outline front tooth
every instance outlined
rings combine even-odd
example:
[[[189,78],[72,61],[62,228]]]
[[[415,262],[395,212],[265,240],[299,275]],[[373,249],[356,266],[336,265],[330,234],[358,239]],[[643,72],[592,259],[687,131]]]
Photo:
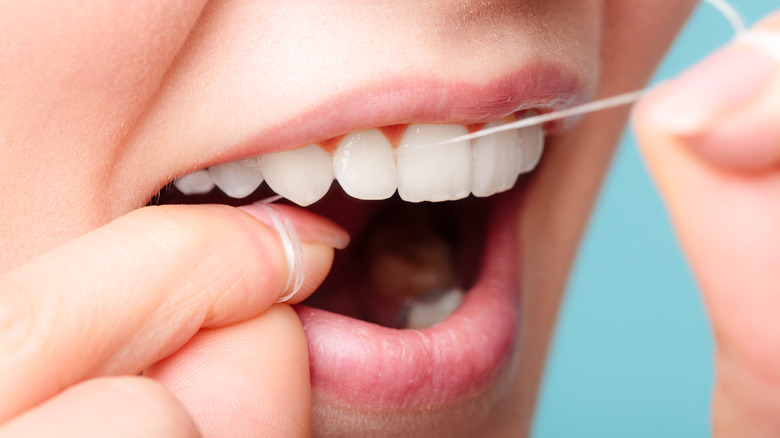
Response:
[[[467,134],[466,128],[459,125],[410,125],[405,132],[397,151],[398,191],[401,198],[410,202],[455,200],[467,197],[471,190],[471,145],[468,140],[451,144],[432,146],[431,145],[454,137]]]
[[[479,197],[486,197],[509,189],[513,187],[520,173],[520,163],[521,134],[516,130],[511,130],[475,139],[472,143],[472,172],[473,180],[472,193]],[[492,128],[512,122],[508,118],[500,121],[494,121],[487,124],[484,128]]]
[[[544,147],[544,133],[541,126],[532,126],[518,130],[520,137],[520,151],[519,155],[520,163],[520,173],[524,173],[532,171],[538,164],[542,155]]]
[[[247,167],[238,161],[234,161],[209,167],[208,172],[215,184],[228,196],[235,198],[243,198],[254,192],[260,185],[263,181],[263,176],[258,168]]]
[[[412,329],[421,329],[430,327],[444,320],[454,312],[460,305],[464,297],[464,292],[460,289],[455,288],[445,291],[435,292],[419,299],[413,300],[409,305],[407,310],[405,328]]]
[[[393,195],[397,187],[397,173],[393,149],[386,137],[378,130],[373,129],[347,135],[340,143],[333,157],[333,168],[335,177],[346,193],[355,198],[369,200],[386,199]]]
[[[260,169],[270,187],[278,194],[302,206],[307,206],[322,198],[328,191],[333,180],[332,160],[329,154],[318,146],[314,144],[298,149],[263,155],[260,160]]]
[[[200,170],[184,176],[177,179],[173,182],[174,186],[184,195],[188,195],[207,194],[216,186],[207,170]]]

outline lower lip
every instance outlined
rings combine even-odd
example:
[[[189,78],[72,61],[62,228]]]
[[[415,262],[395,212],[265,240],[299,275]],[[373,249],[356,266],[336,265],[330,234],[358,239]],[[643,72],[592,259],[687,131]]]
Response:
[[[519,260],[516,221],[520,195],[514,190],[496,198],[488,228],[488,235],[480,275],[458,310],[446,320],[430,328],[421,330],[400,330],[388,328],[303,305],[295,306],[308,339],[312,386],[348,404],[381,409],[427,407],[450,403],[486,387],[500,375],[515,345],[519,311]]]

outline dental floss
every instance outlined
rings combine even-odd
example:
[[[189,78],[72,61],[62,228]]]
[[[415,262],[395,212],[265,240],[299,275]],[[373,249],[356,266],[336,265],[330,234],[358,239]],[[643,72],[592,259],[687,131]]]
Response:
[[[500,126],[480,130],[475,132],[419,147],[419,148],[434,147],[483,137],[506,131],[519,129],[543,124],[552,121],[632,104],[640,100],[645,94],[649,93],[652,87],[625,93],[593,101],[566,109],[530,117]],[[765,43],[778,37],[775,35],[750,37],[746,32],[747,26],[736,8],[726,0],[700,0],[715,8],[729,23],[736,37],[756,42],[761,46],[771,46],[769,52],[780,59],[780,54],[777,50],[775,45]],[[302,259],[303,255],[297,235],[288,220],[283,228],[277,213],[268,207],[272,212],[272,218],[275,227],[285,243],[285,248],[291,272],[297,262],[303,270]],[[284,302],[296,293],[303,281],[303,272],[296,279],[296,287],[293,293],[281,298],[278,302]],[[280,200],[284,196],[278,195],[260,201],[261,204],[269,204]],[[296,245],[297,253],[293,248],[293,239]],[[282,231],[288,228],[287,234]],[[291,276],[288,280],[288,286],[291,281]]]
[[[644,89],[597,100],[581,105],[558,111],[530,117],[500,126],[485,129],[421,147],[432,147],[470,140],[506,131],[519,129],[542,124],[552,121],[603,110],[632,104],[640,100],[653,87],[649,87]],[[725,0],[701,0],[712,6],[727,19],[736,37],[741,37],[747,27],[737,10]]]
[[[257,201],[258,204],[271,204],[279,200],[283,199],[283,196],[278,194],[273,196]]]
[[[650,91],[647,89],[622,94],[594,101],[581,105],[562,110],[530,117],[526,118],[507,124],[477,131],[473,133],[456,137],[430,145],[431,146],[443,145],[482,137],[509,130],[520,129],[545,123],[547,122],[611,108],[627,105],[636,102],[645,94]]]
[[[280,237],[284,249],[288,267],[288,275],[286,284],[284,290],[286,291],[293,287],[291,292],[281,298],[277,299],[276,303],[283,303],[287,301],[300,291],[305,278],[305,271],[304,254],[301,242],[290,220],[286,218],[283,220],[275,209],[269,205],[283,197],[277,195],[260,201],[256,204],[265,210],[271,219],[273,227]]]
[[[745,22],[736,8],[725,0],[701,0],[704,2],[709,4],[728,20],[736,36],[740,35],[748,29]]]
[[[780,34],[773,32],[762,30],[752,30],[754,31],[742,33],[737,40],[738,42],[743,43],[755,48],[759,48],[764,52],[775,58],[780,62]]]
[[[520,129],[574,116],[632,104],[641,99],[651,89],[647,88],[640,90],[626,93],[594,101],[581,105],[562,110],[523,119],[505,125],[485,129],[466,135],[456,137],[429,145],[429,147],[470,140],[510,130]],[[293,287],[292,291],[275,302],[280,303],[288,301],[301,289],[305,278],[304,252],[298,235],[289,219],[282,220],[281,216],[269,205],[283,198],[280,194],[257,202],[260,207],[267,211],[273,226],[279,235],[283,245],[288,267],[288,277],[285,287],[285,291]],[[727,19],[737,37],[741,36],[746,29],[746,25],[734,7],[725,0],[701,0],[712,6]]]

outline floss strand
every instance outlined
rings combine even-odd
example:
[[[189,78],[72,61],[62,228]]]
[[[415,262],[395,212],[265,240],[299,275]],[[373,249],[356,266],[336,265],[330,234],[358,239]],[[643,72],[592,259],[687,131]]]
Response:
[[[542,124],[552,121],[603,110],[633,104],[640,100],[651,89],[645,89],[626,93],[590,102],[566,109],[530,117],[511,123],[496,127],[485,129],[432,144],[429,147],[449,144],[483,137],[505,131],[519,129]],[[736,37],[741,36],[746,29],[746,24],[736,9],[725,0],[701,0],[715,8],[729,23]]]

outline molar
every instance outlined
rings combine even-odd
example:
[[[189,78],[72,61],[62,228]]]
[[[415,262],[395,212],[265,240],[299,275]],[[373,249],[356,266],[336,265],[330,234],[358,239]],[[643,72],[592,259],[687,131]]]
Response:
[[[471,162],[472,149],[469,140],[451,144],[431,146],[436,143],[467,133],[466,127],[459,125],[410,125],[405,132],[396,151],[398,175],[398,191],[401,198],[409,202],[458,200],[469,196],[472,187]]]
[[[259,167],[269,187],[278,194],[302,206],[307,206],[322,198],[328,191],[333,180],[333,169],[331,156],[317,145],[313,144],[302,148],[263,155],[260,160]]]
[[[366,267],[360,271],[365,277],[360,290],[369,291],[371,298],[363,302],[365,315],[369,321],[398,328],[426,328],[444,320],[458,308],[464,293],[458,286],[457,272],[454,262],[454,243],[443,234],[428,211],[402,205],[379,214],[377,219],[362,235],[364,244],[360,258]]]
[[[460,288],[453,288],[452,289],[433,292],[425,296],[412,300],[408,305],[406,311],[404,328],[411,329],[422,329],[430,327],[446,319],[457,310],[464,298],[465,294]]]
[[[396,190],[398,182],[396,166],[393,149],[386,137],[379,130],[373,129],[350,134],[343,138],[333,156],[333,168],[335,177],[346,193],[357,199],[372,200],[388,199]]]

